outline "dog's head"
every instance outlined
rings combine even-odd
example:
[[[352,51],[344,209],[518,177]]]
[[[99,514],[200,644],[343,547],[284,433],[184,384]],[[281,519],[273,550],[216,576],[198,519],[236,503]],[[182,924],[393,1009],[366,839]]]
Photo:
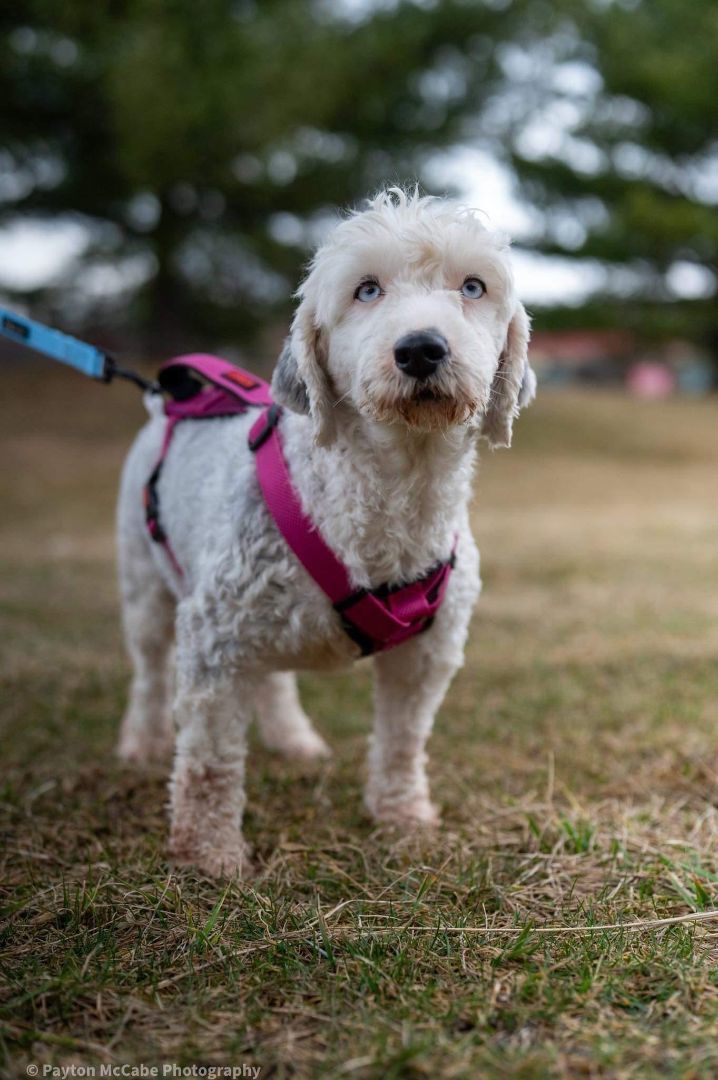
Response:
[[[508,256],[508,241],[486,229],[473,212],[444,201],[412,196],[394,188],[373,200],[366,210],[341,221],[315,256],[298,294],[301,300],[272,382],[277,401],[314,419],[317,442],[327,445],[333,438],[339,402],[372,420],[422,431],[444,430],[453,425],[472,425],[494,446],[510,445],[513,418],[535,395],[535,378],[527,359],[529,320],[515,294]]]

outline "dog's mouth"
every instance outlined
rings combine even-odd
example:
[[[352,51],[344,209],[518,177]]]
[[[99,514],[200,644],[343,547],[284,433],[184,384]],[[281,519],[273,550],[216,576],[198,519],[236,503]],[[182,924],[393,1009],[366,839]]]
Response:
[[[363,402],[367,412],[375,419],[393,424],[398,421],[413,429],[423,431],[445,430],[451,427],[466,424],[480,407],[481,395],[479,387],[474,388],[458,376],[451,378],[444,373],[422,380],[411,380],[390,368],[393,377],[383,385],[367,387],[367,392]]]
[[[426,431],[439,430],[466,423],[477,407],[474,402],[453,396],[434,387],[424,387],[415,390],[411,395],[396,399],[371,402],[371,412],[375,419],[384,420],[394,423],[399,419],[410,428]]]
[[[430,386],[424,386],[418,388],[412,396],[412,400],[423,403],[430,403],[445,404],[449,399],[448,395],[438,390],[438,388]]]

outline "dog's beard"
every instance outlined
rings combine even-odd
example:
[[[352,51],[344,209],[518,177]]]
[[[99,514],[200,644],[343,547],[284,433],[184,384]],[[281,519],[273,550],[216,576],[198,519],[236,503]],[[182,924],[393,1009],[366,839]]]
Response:
[[[421,397],[416,396],[390,400],[375,400],[370,403],[369,410],[373,418],[380,422],[390,422],[402,421],[407,427],[422,431],[438,431],[467,423],[478,407],[473,403],[464,403],[451,398],[441,397]]]
[[[390,423],[401,422],[410,428],[421,431],[437,431],[468,423],[486,403],[487,396],[455,374],[434,376],[423,382],[415,382],[397,372],[374,383],[364,386],[360,401],[360,409],[379,422]]]

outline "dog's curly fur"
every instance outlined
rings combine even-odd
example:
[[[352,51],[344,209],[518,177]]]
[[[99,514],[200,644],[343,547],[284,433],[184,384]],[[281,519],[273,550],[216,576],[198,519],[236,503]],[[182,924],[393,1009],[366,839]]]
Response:
[[[478,552],[471,535],[467,510],[478,435],[494,446],[510,444],[512,420],[534,394],[535,380],[527,362],[528,320],[514,293],[506,240],[488,231],[471,211],[392,189],[340,223],[317,253],[298,294],[300,302],[272,381],[275,398],[287,407],[281,426],[289,469],[304,508],[348,568],[356,587],[411,581],[448,556],[457,537],[457,563],[442,607],[429,632],[375,658],[375,727],[370,747],[366,805],[376,820],[408,826],[436,821],[425,772],[425,746],[437,709],[462,658],[469,620],[480,589]],[[162,442],[163,421],[156,403],[150,402],[151,419],[132,446],[123,474],[118,509],[119,559],[125,633],[135,675],[118,747],[123,759],[140,762],[170,753],[173,729],[167,712],[169,655],[175,626],[176,662],[174,718],[177,733],[171,791],[171,855],[177,863],[194,865],[210,874],[245,873],[249,863],[242,831],[246,731],[254,715],[266,745],[294,757],[319,758],[329,750],[300,705],[293,674],[296,669],[330,669],[356,660],[358,650],[343,631],[331,604],[288,549],[262,501],[246,436],[254,414],[179,425],[160,479],[162,520],[186,577],[179,581],[162,548],[149,540],[144,526],[141,493]],[[449,342],[450,358],[421,388],[395,365],[394,344],[404,333],[432,327]],[[382,291],[370,304],[355,298],[356,285],[371,275]],[[466,298],[460,290],[470,274],[486,283],[481,299]]]

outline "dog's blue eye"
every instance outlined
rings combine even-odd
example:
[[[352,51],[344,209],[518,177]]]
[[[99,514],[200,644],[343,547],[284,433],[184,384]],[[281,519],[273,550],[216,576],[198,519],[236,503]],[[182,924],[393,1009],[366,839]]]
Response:
[[[477,299],[484,295],[486,290],[483,282],[479,279],[475,277],[468,277],[464,282],[460,290],[463,296],[470,299]]]
[[[357,300],[368,303],[377,299],[383,294],[380,285],[375,280],[369,280],[360,284],[357,288],[354,295]]]

